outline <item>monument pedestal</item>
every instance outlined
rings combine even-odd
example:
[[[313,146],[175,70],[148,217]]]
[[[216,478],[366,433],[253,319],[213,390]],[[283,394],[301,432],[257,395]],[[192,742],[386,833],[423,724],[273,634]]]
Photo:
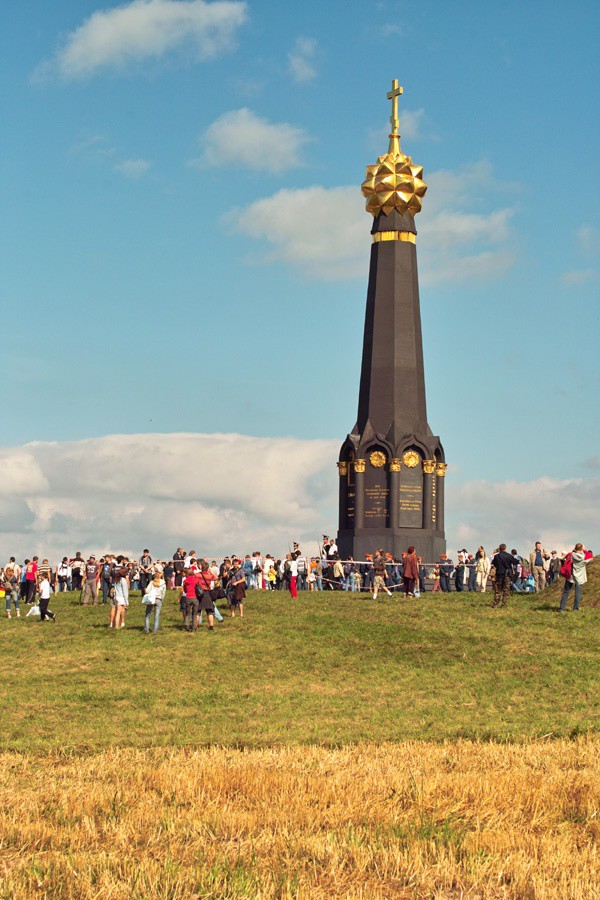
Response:
[[[400,559],[409,546],[415,546],[417,554],[422,558],[423,563],[433,563],[438,562],[441,555],[446,552],[446,542],[444,536],[432,531],[423,529],[400,529],[396,530],[386,529],[377,532],[372,529],[339,531],[337,539],[338,548],[341,558],[348,559],[351,555],[354,560],[365,561],[369,553],[372,557],[377,549],[382,549],[396,558]]]

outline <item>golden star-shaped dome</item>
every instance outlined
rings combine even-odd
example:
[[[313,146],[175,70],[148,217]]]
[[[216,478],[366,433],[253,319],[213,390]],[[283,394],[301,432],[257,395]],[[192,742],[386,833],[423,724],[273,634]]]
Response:
[[[408,212],[413,216],[421,210],[423,197],[427,189],[427,185],[422,179],[423,167],[415,165],[410,157],[401,152],[400,144],[399,123],[397,109],[398,97],[403,91],[398,86],[398,81],[394,80],[391,91],[387,96],[393,103],[391,120],[392,128],[388,153],[379,157],[377,163],[366,167],[366,178],[361,187],[363,195],[367,198],[366,208],[374,217],[381,213],[388,215],[395,209],[401,214]]]

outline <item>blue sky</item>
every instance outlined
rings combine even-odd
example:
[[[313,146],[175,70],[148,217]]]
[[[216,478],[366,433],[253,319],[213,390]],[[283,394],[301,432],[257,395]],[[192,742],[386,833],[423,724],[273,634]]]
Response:
[[[385,97],[393,76],[404,86],[400,114],[403,150],[424,167],[429,189],[417,222],[429,421],[444,443],[454,484],[537,481],[595,483],[599,451],[597,342],[600,233],[598,218],[598,6],[576,1],[567,16],[558,3],[462,4],[385,2],[299,4],[142,0],[131,3],[8,1],[0,13],[0,73],[4,118],[0,173],[3,201],[1,244],[4,341],[3,444],[12,449],[32,441],[69,442],[121,433],[232,432],[262,438],[340,442],[355,422],[371,224],[359,191],[365,167],[385,151],[389,104]]]

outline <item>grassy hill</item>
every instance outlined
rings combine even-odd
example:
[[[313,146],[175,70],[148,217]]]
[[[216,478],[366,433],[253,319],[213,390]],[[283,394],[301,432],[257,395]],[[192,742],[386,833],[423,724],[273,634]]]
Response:
[[[108,631],[106,607],[81,608],[72,594],[53,599],[59,622],[52,624],[33,619],[0,621],[0,671],[4,702],[0,750],[96,749],[113,745],[138,747],[220,744],[257,747],[271,744],[318,743],[334,746],[360,741],[439,740],[459,738],[521,740],[542,735],[567,736],[598,730],[600,614],[598,607],[600,563],[590,566],[590,578],[580,613],[558,616],[559,586],[538,595],[512,596],[508,610],[490,609],[489,594],[428,595],[418,600],[382,599],[343,593],[304,594],[295,602],[284,592],[250,592],[245,620],[228,618],[211,633],[204,627],[195,636],[183,633],[178,606],[170,596],[164,607],[162,628],[156,636],[141,633],[144,606],[133,597],[125,630]]]
[[[557,614],[561,585],[538,595],[512,597],[507,610],[490,609],[490,596],[469,594],[374,601],[361,594],[305,594],[293,602],[285,593],[250,593],[245,621],[227,618],[213,633],[184,634],[174,596],[166,603],[162,630],[155,637],[142,634],[143,606],[134,597],[125,630],[108,631],[106,607],[81,608],[74,595],[53,599],[57,625],[32,620],[0,620],[1,723],[0,734],[0,897],[60,900],[303,898],[502,898],[506,900],[582,900],[600,896],[598,860],[600,788],[599,695],[600,565],[594,562],[580,613]]]

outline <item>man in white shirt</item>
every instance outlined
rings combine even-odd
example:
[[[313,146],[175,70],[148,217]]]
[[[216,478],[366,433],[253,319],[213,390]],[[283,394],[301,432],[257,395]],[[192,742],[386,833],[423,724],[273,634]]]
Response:
[[[185,569],[197,568],[196,550],[191,550],[187,556],[185,557],[184,564]]]

